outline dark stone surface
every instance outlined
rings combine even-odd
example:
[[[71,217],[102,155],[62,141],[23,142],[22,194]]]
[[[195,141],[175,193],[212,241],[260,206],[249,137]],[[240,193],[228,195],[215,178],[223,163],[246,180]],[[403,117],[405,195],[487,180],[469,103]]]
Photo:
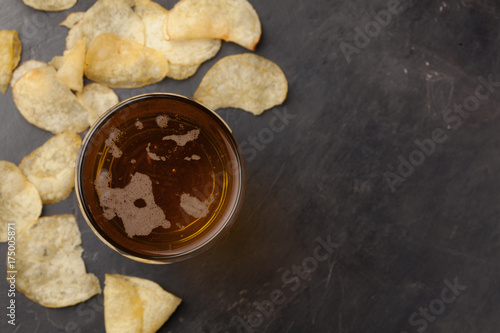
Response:
[[[492,87],[492,92],[479,88],[485,100],[473,99],[482,78],[500,82],[499,6],[496,0],[438,1],[401,1],[398,13],[386,17],[387,25],[377,30],[372,15],[388,8],[393,0],[316,0],[251,0],[262,21],[263,37],[255,52],[279,64],[289,80],[289,94],[285,104],[256,117],[233,108],[217,111],[229,123],[241,143],[253,140],[278,113],[292,115],[284,129],[259,150],[247,151],[248,189],[243,211],[228,236],[210,251],[190,261],[168,266],[149,266],[123,258],[100,243],[82,219],[74,193],[66,201],[45,207],[42,214],[76,213],[82,234],[87,271],[95,273],[103,284],[104,273],[119,273],[149,278],[185,300],[160,332],[247,332],[253,323],[255,332],[336,332],[340,333],[389,332],[497,332],[500,325],[499,207],[500,197],[500,83]],[[16,327],[8,326],[6,318],[8,284],[0,283],[1,332],[104,332],[102,294],[80,305],[61,309],[46,309],[16,293]],[[35,59],[46,61],[63,52],[66,29],[57,25],[69,12],[39,13],[14,0],[0,2],[0,29],[17,29],[24,45],[22,60]],[[16,163],[52,135],[27,123],[15,108],[10,90],[0,98],[0,159]],[[144,92],[165,91],[191,96],[204,74],[223,55],[247,52],[237,45],[225,43],[217,57],[205,63],[194,77],[180,83],[170,80],[138,90],[116,90],[122,99]],[[371,28],[368,40],[357,39],[358,48],[348,62],[340,47],[353,49],[360,29]],[[447,112],[469,102],[479,101],[470,115]],[[93,1],[80,0],[71,11],[87,10]],[[384,175],[390,172],[397,181],[392,188]],[[412,161],[418,165],[405,170],[400,161]],[[176,1],[159,1],[169,9]],[[2,245],[0,255],[5,257],[6,247]],[[0,264],[0,275],[5,275],[5,267]]]

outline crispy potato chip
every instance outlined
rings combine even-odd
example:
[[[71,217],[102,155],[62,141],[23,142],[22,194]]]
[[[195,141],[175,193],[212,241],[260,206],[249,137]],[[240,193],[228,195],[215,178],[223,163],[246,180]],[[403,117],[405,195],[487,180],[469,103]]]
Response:
[[[238,44],[250,50],[254,50],[261,36],[261,24],[257,13],[250,3],[246,0],[180,0],[173,8],[170,12],[167,19],[164,24],[163,32],[167,39],[175,40],[179,40],[201,38],[215,38],[233,42]]]
[[[59,67],[55,76],[56,79],[65,85],[72,90],[77,91],[81,91],[83,88],[83,77],[85,57],[86,49],[86,45],[85,38],[84,38],[76,43],[73,49],[68,50],[64,51],[62,62]]]
[[[104,301],[104,309],[105,329],[106,333],[142,333],[143,313],[141,300],[134,286],[119,276],[115,275],[105,274]]]
[[[32,69],[33,69],[46,66],[48,65],[44,62],[36,60],[29,60],[25,61],[18,67],[14,70],[10,84],[12,88],[17,81],[17,80]]]
[[[189,65],[183,65],[173,64],[169,63],[169,71],[168,69],[167,77],[177,80],[183,80],[188,78],[194,75],[197,71],[201,64]]]
[[[76,4],[77,0],[23,0],[24,3],[29,6],[33,8],[38,10],[49,11],[62,11],[68,9],[72,7]]]
[[[85,14],[85,12],[71,12],[73,13],[69,13],[64,21],[59,24],[59,25],[64,26],[70,29],[75,25],[82,19]]]
[[[81,235],[74,215],[66,214],[47,217],[43,217],[29,226],[17,235],[16,258],[16,267],[17,273],[16,288],[30,299],[44,306],[56,308],[70,306],[84,301],[101,292],[99,281],[95,275],[87,272],[81,256],[83,250],[81,246]]]
[[[159,285],[157,283],[147,279],[129,276],[120,275],[114,274],[116,275],[106,275],[106,280],[111,277],[115,280],[120,280],[123,282],[127,283],[134,288],[138,295],[142,306],[142,330],[139,332],[146,333],[153,333],[159,330],[170,317],[179,305],[182,300],[176,296],[166,291]],[[105,298],[106,296],[106,287],[105,289]],[[106,311],[106,304],[105,306],[105,313]]]
[[[47,65],[47,66],[32,69],[26,73],[17,81],[13,87],[13,99],[19,111],[28,122],[38,127],[56,134],[67,130],[80,133],[88,127],[88,117],[86,109],[77,101],[76,97],[71,90],[55,79],[56,70],[52,67]]]
[[[31,183],[28,180],[16,165],[7,161],[0,161],[0,242],[5,242],[8,238],[8,223],[14,222],[16,233],[20,232],[31,222],[38,219],[42,211],[42,202],[39,194],[35,186]]]
[[[18,37],[17,31],[13,30],[12,31],[2,30],[0,33],[0,92],[5,93],[7,89],[12,77],[13,71],[18,64],[21,56],[22,46],[20,41]]]
[[[165,20],[168,15],[168,10],[164,8],[160,5],[150,0],[138,0],[136,4],[135,11],[142,20],[145,27],[146,35],[145,46],[161,51],[169,62],[169,71],[166,76],[176,79],[184,79],[194,74],[201,63],[215,56],[221,47],[221,41],[217,39],[197,39],[181,41],[170,41],[166,40],[162,32],[162,27]]]
[[[104,113],[113,106],[119,102],[119,98],[113,90],[106,86],[98,83],[91,83],[84,86],[82,92],[77,93],[77,98],[80,103],[87,109],[88,113],[88,119],[90,126]]]
[[[133,11],[128,4],[121,0],[99,0],[90,8],[89,8],[81,20],[69,30],[66,40],[66,49],[72,49],[77,41],[85,37],[88,48],[95,38],[103,33],[112,33],[118,36],[136,41],[138,43],[144,45],[145,31],[143,22]]]
[[[64,56],[54,56],[49,63],[49,64],[57,70],[59,70],[62,66],[64,62]]]
[[[135,88],[159,82],[165,77],[168,70],[168,62],[161,52],[156,50],[142,45],[134,41],[122,38],[110,33],[104,33],[97,37],[92,43],[89,48],[86,56],[85,67],[85,75],[90,79],[96,82],[101,83],[114,88]]]
[[[213,109],[228,107],[234,107],[243,109],[257,115],[274,106],[283,103],[286,97],[288,89],[288,85],[286,77],[278,65],[264,58],[251,53],[228,56],[220,60],[206,73],[194,95],[194,99]]]
[[[66,131],[54,136],[27,156],[23,158],[19,166],[21,170],[28,179],[37,189],[40,194],[43,203],[46,204],[59,202],[69,196],[74,186],[75,163],[81,143],[80,136],[72,132]]]

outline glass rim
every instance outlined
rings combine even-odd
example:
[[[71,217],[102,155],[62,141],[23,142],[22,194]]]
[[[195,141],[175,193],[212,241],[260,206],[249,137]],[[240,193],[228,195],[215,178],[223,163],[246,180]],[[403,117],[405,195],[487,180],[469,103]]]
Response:
[[[245,163],[239,145],[230,128],[221,116],[201,103],[185,96],[173,93],[146,93],[131,97],[120,102],[111,107],[96,120],[91,126],[83,138],[78,154],[75,166],[75,192],[80,210],[87,224],[98,238],[109,247],[124,256],[136,261],[153,264],[165,264],[183,261],[203,253],[216,243],[228,230],[232,225],[237,216],[242,204],[244,196],[244,190],[246,183],[246,172]],[[235,201],[230,207],[229,213],[224,222],[220,224],[211,236],[205,241],[191,249],[172,254],[158,255],[149,255],[136,252],[119,244],[115,241],[103,231],[93,217],[86,203],[82,178],[86,153],[92,140],[102,126],[113,116],[122,109],[127,106],[151,98],[161,98],[178,100],[195,106],[199,110],[215,118],[216,122],[220,124],[222,129],[226,132],[231,148],[236,158],[237,172],[238,176],[236,185],[237,191],[234,195]]]

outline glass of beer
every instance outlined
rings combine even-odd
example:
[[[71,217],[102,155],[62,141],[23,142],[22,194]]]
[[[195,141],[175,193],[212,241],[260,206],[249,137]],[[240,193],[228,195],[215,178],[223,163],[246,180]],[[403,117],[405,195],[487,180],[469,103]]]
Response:
[[[197,102],[179,95],[163,93],[150,93],[130,98],[116,105],[100,117],[85,136],[76,164],[76,194],[84,218],[99,238],[110,247],[128,258],[147,263],[171,263],[187,259],[203,252],[219,240],[231,226],[236,218],[241,207],[245,188],[245,171],[244,162],[237,142],[227,124],[214,112]]]

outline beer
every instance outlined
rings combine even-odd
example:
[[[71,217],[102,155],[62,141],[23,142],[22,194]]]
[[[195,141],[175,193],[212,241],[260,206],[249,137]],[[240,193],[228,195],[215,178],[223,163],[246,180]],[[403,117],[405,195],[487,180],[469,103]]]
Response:
[[[77,193],[84,216],[91,227],[107,244],[121,253],[136,260],[151,262],[171,262],[183,259],[199,252],[208,246],[232,224],[241,205],[244,183],[244,169],[238,146],[228,127],[218,115],[190,99],[173,94],[150,94],[136,97],[119,104],[99,119],[84,139],[77,164]]]

